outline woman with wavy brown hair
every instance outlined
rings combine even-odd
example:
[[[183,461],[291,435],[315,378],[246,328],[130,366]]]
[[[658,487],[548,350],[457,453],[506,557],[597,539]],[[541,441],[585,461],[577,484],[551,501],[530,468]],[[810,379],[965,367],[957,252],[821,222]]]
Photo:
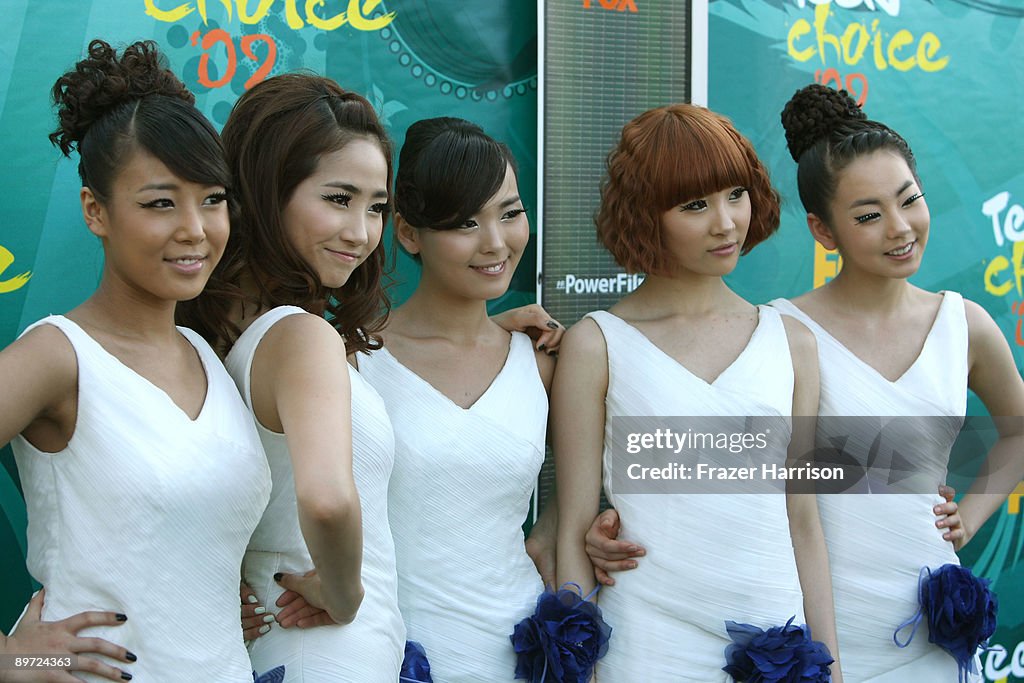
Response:
[[[768,490],[752,481],[717,486],[693,471],[673,481],[638,481],[634,475],[649,456],[626,456],[624,433],[665,427],[662,416],[677,416],[698,431],[740,430],[767,422],[775,434],[760,451],[691,450],[703,464],[750,465],[752,460],[781,463],[812,448],[814,431],[788,426],[791,415],[816,415],[818,384],[814,339],[805,328],[768,307],[751,305],[731,290],[724,280],[740,259],[779,227],[779,199],[751,145],[724,117],[695,105],[677,104],[650,110],[627,124],[609,157],[597,223],[598,238],[627,271],[646,273],[643,284],[608,310],[591,313],[566,334],[554,379],[552,406],[559,511],[558,582],[577,582],[585,595],[596,585],[584,535],[597,514],[601,488],[618,511],[624,536],[646,548],[646,561],[597,596],[606,620],[613,630],[609,652],[597,667],[598,681],[681,680],[705,683],[744,678],[742,662],[725,657],[733,634],[780,628],[811,648],[812,656],[772,653],[781,667],[802,666],[808,680],[824,680],[831,658],[786,620],[806,614],[814,635],[837,657],[827,557],[813,495]],[[727,620],[747,624],[727,628]]]
[[[299,73],[276,76],[253,87],[237,101],[223,132],[239,206],[225,257],[205,293],[181,315],[227,353],[226,365],[255,416],[273,476],[272,500],[250,543],[242,575],[263,605],[276,605],[286,589],[300,594],[311,607],[325,609],[328,625],[309,629],[271,627],[273,615],[249,649],[255,670],[285,665],[285,681],[397,681],[405,637],[396,594],[395,554],[387,516],[387,489],[394,456],[393,430],[381,399],[347,361],[354,352],[381,347],[375,334],[385,322],[388,306],[381,284],[384,256],[380,240],[390,200],[391,144],[368,100],[323,77]]]

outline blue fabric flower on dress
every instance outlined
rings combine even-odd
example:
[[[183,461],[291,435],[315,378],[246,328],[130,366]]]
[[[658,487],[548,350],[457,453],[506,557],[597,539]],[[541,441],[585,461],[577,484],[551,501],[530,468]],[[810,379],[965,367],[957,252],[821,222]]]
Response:
[[[893,637],[899,648],[909,645],[922,618],[926,619],[929,627],[929,641],[947,651],[958,663],[960,681],[967,681],[967,673],[976,673],[974,658],[979,647],[985,646],[996,629],[998,606],[997,596],[989,589],[991,580],[975,576],[968,568],[955,564],[946,564],[934,571],[927,567],[923,567],[919,580],[919,600],[921,607],[916,615],[898,627]],[[913,628],[905,643],[900,643],[898,636],[900,631],[912,624]]]
[[[254,670],[253,675],[254,683],[283,683],[285,675],[285,666],[281,665],[258,676]]]
[[[603,620],[598,606],[588,601],[594,592],[584,598],[577,592],[564,587],[556,592],[547,589],[539,596],[535,612],[517,624],[510,638],[517,656],[515,679],[527,679],[533,683],[587,683],[592,675],[595,663],[607,652],[612,629]]]
[[[420,643],[413,641],[406,641],[404,659],[401,667],[399,679],[400,683],[433,683],[430,671],[430,667],[425,650]]]
[[[792,625],[794,616],[783,626],[770,628],[766,631],[752,625],[726,621],[726,629],[733,641],[726,649],[725,656],[727,665],[722,669],[738,682],[757,683],[828,683],[831,679],[829,667],[834,661],[828,649],[823,643],[812,640],[809,627]]]

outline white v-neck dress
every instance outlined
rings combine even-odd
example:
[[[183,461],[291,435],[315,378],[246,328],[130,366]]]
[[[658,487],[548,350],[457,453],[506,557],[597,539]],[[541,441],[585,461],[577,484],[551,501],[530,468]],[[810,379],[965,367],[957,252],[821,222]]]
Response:
[[[749,342],[734,362],[709,384],[653,344],[641,331],[614,315],[603,311],[588,314],[604,334],[609,362],[603,464],[605,493],[621,519],[621,536],[646,547],[647,553],[637,569],[617,574],[615,586],[601,588],[597,601],[613,631],[609,650],[596,669],[600,683],[635,683],[639,681],[682,681],[712,683],[732,681],[721,669],[726,664],[725,651],[730,642],[724,622],[730,620],[765,628],[784,625],[790,617],[803,624],[802,597],[790,535],[785,496],[780,493],[623,493],[617,490],[612,477],[613,421],[622,416],[764,416],[788,418],[792,410],[794,377],[787,335],[776,310],[759,306],[759,322]],[[747,465],[745,454],[736,454],[736,465]]]
[[[239,569],[246,544],[268,501],[271,479],[251,417],[216,354],[200,336],[187,328],[177,328],[196,350],[207,374],[207,394],[200,414],[192,421],[165,392],[115,358],[73,321],[62,316],[51,316],[31,326],[51,325],[61,330],[74,348],[78,366],[78,408],[74,433],[65,449],[55,453],[39,451],[20,435],[11,442],[25,493],[29,521],[27,565],[32,576],[47,589],[42,620],[57,621],[86,610],[117,611],[129,616],[122,626],[85,628],[78,636],[104,638],[137,654],[137,663],[109,662],[130,672],[139,683],[213,680],[237,683],[252,682],[250,665],[242,640],[238,599]],[[107,680],[88,673],[74,672],[83,681]]]
[[[387,486],[393,463],[394,442],[390,421],[378,394],[349,366],[351,380],[353,473],[359,494],[363,529],[363,551],[361,573],[364,597],[355,619],[350,624],[323,626],[307,629],[274,627],[249,645],[253,668],[261,673],[284,664],[286,683],[394,683],[398,678],[405,641],[404,628],[397,604],[394,548],[388,523]],[[315,568],[300,530],[292,465],[285,434],[273,432],[256,423],[274,481],[270,502],[245,554],[244,577],[270,612],[283,590],[272,578],[276,572],[302,574]],[[261,315],[239,337],[225,361],[247,404],[251,407],[250,377],[252,361],[261,340],[274,324],[289,315],[308,314],[295,306],[279,306]]]
[[[839,644],[846,683],[958,682],[956,660],[928,640],[927,624],[923,622],[909,647],[900,650],[893,641],[893,631],[918,611],[918,575],[924,565],[934,569],[946,563],[960,563],[951,544],[943,539],[931,508],[942,500],[937,493],[937,485],[944,483],[949,454],[967,410],[968,334],[963,298],[955,292],[946,292],[920,354],[911,367],[895,382],[887,379],[853,353],[789,300],[777,299],[771,305],[804,323],[816,335],[820,362],[820,417],[860,416],[873,418],[880,427],[895,417],[928,417],[917,423],[922,433],[874,450],[876,459],[897,451],[915,474],[914,492],[873,495],[841,494],[819,495],[818,502],[830,558]],[[863,465],[872,457],[872,438],[879,432],[868,430],[849,438],[851,423],[822,419],[818,432],[818,444],[832,444],[836,437],[844,439],[844,452]],[[924,485],[919,478],[923,475],[930,480]]]
[[[532,613],[543,586],[537,570],[525,550],[522,528],[543,459],[548,403],[529,337],[513,332],[507,361],[484,394],[469,408],[461,408],[385,350],[359,356],[360,372],[382,396],[395,427],[396,453],[388,500],[398,562],[399,600],[409,639],[424,645],[435,683],[513,681],[515,657],[509,637],[518,621]]]

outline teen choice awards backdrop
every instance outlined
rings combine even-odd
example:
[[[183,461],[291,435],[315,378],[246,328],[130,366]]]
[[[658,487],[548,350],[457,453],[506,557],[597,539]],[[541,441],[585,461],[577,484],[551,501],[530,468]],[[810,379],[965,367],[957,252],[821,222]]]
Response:
[[[818,250],[807,233],[795,186],[795,165],[786,153],[778,113],[794,90],[812,81],[850,90],[870,114],[906,134],[915,150],[932,217],[932,238],[917,283],[929,289],[956,289],[986,307],[1001,325],[1020,365],[1024,356],[1024,124],[1019,116],[1024,104],[1024,12],[1014,0],[664,0],[550,0],[541,4],[541,33],[532,1],[510,0],[5,0],[0,46],[0,156],[4,161],[4,192],[0,193],[0,345],[7,345],[30,321],[70,309],[95,289],[103,253],[79,219],[75,163],[62,160],[45,138],[54,124],[47,93],[56,77],[78,59],[93,36],[119,42],[153,38],[166,51],[174,69],[196,93],[198,106],[220,127],[238,95],[254,83],[280,72],[304,68],[328,75],[372,100],[400,145],[409,124],[423,117],[454,114],[480,122],[491,134],[508,142],[520,163],[520,189],[529,207],[543,209],[543,267],[526,258],[501,308],[530,301],[538,290],[551,310],[568,324],[590,309],[607,306],[640,281],[621,275],[595,244],[593,225],[601,163],[623,122],[669,99],[702,101],[732,118],[766,160],[786,202],[781,233],[746,256],[730,281],[740,294],[756,302],[797,294],[832,278],[841,266],[836,255]],[[987,681],[1024,681],[1024,534],[1020,504],[1021,487],[961,556],[992,581],[1002,604],[995,649],[982,657]],[[0,455],[0,628],[8,629],[33,587],[23,565],[26,519],[13,461],[5,448]],[[407,296],[417,271],[400,255],[397,300]],[[542,103],[538,137],[538,51],[552,88]],[[983,449],[973,441],[964,462],[976,465]],[[537,167],[544,167],[544,195],[535,193]],[[963,490],[969,473],[957,470],[950,480]],[[566,49],[574,41],[589,51]],[[983,412],[972,398],[971,412]]]

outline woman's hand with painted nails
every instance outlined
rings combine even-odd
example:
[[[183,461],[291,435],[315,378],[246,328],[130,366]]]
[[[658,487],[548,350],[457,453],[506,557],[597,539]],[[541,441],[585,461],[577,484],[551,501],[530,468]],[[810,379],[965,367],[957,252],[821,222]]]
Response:
[[[343,614],[333,615],[325,611],[323,615],[319,615],[305,608],[311,607],[323,611],[324,600],[322,592],[324,587],[314,569],[302,575],[277,573],[274,578],[277,583],[288,591],[295,593],[305,601],[305,606],[293,605],[294,598],[284,604],[293,608],[286,612],[282,610],[278,615],[278,622],[284,627],[295,625],[302,627],[329,624],[347,624],[354,620],[364,594],[363,587],[359,586],[358,594],[349,598],[350,609]],[[282,607],[283,594],[276,603]],[[304,625],[300,625],[300,621],[304,621]]]
[[[244,640],[249,641],[255,640],[270,630],[271,626],[275,619],[259,601],[253,590],[243,580],[240,584],[241,614],[241,620]]]
[[[646,551],[643,547],[627,541],[621,541],[617,539],[620,529],[620,519],[615,509],[607,509],[597,516],[585,536],[586,551],[594,568],[595,576],[599,583],[610,586],[616,584],[608,572],[623,571],[637,568],[638,564],[634,558],[643,557]]]
[[[940,485],[938,491],[940,496],[944,498],[945,502],[935,506],[932,510],[937,517],[936,527],[943,531],[943,539],[952,543],[955,549],[959,550],[968,542],[969,538],[960,518],[958,504],[954,501],[955,490],[947,485]]]
[[[71,683],[82,680],[73,675],[73,671],[87,672],[112,681],[132,680],[132,674],[87,655],[97,654],[128,663],[137,661],[136,655],[124,648],[99,638],[77,636],[78,632],[88,627],[121,625],[128,619],[124,614],[96,611],[82,612],[62,620],[50,622],[40,620],[44,603],[44,590],[40,590],[30,601],[23,617],[14,632],[6,638],[0,637],[0,655],[70,657],[71,664],[66,670],[12,669],[0,669],[0,683]]]
[[[309,604],[303,596],[294,591],[287,590],[276,600],[276,605],[280,608],[277,615],[277,621],[284,628],[295,626],[301,629],[334,624],[329,614],[324,610]],[[315,570],[307,575],[315,574]]]
[[[535,348],[550,355],[556,355],[566,328],[552,318],[543,307],[537,304],[531,304],[526,306],[512,309],[496,315],[490,319],[507,331],[517,331],[525,333],[533,339]]]

